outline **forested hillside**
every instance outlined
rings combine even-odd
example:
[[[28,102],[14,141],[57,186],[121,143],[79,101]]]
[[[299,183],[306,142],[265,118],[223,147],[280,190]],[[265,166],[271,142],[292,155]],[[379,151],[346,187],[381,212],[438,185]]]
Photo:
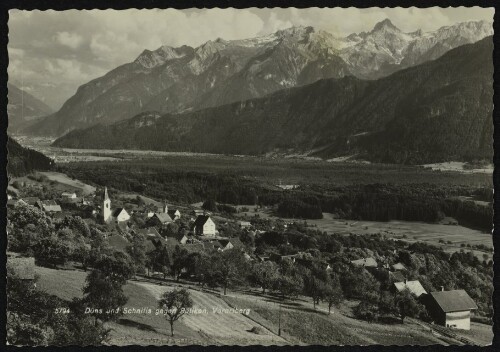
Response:
[[[23,147],[11,138],[8,138],[7,146],[8,152],[8,156],[7,171],[9,175],[16,176],[22,176],[30,173],[36,170],[48,170],[52,168],[53,162],[50,158],[39,152],[29,149]]]
[[[366,81],[351,77],[323,80],[304,87],[284,90],[265,97],[179,115],[148,113],[108,126],[99,125],[85,130],[73,131],[55,141],[54,146],[78,148],[140,149],[240,154],[262,154],[270,152],[305,153],[326,158],[344,155],[357,155],[368,160],[412,164],[457,160],[490,159],[492,155],[492,103],[493,89],[492,36],[478,42],[453,49],[439,59],[401,71],[383,79]]]

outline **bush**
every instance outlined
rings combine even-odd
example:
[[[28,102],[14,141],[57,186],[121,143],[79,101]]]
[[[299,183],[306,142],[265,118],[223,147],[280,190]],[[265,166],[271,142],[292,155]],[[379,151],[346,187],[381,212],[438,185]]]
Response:
[[[373,304],[363,301],[362,302],[352,310],[355,316],[355,317],[370,322],[372,322],[378,319],[378,307]]]

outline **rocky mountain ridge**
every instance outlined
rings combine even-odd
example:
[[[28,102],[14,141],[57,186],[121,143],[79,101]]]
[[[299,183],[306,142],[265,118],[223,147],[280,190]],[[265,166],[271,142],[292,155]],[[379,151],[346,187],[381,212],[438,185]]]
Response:
[[[309,27],[293,27],[265,36],[241,40],[226,41],[220,38],[205,43],[196,48],[185,46],[177,48],[163,46],[154,51],[145,50],[135,61],[116,68],[105,75],[81,86],[75,95],[68,100],[60,110],[25,131],[31,134],[59,136],[76,128],[83,128],[100,123],[107,124],[126,119],[145,111],[158,111],[164,113],[183,113],[264,96],[282,89],[310,84],[320,79],[344,77],[350,75],[365,79],[379,78],[407,67],[439,57],[451,48],[479,40],[492,31],[492,25],[485,22],[468,22],[426,33],[419,32],[403,33],[389,21],[385,20],[377,24],[372,31],[339,38],[327,32]]]

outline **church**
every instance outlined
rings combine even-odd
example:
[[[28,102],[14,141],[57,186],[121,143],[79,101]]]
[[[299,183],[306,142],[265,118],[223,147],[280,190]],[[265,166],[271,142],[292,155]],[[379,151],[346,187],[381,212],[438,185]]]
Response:
[[[111,209],[111,201],[107,191],[107,187],[105,187],[102,207],[101,214],[103,222],[109,224],[114,223],[116,224],[123,223],[129,220],[130,216],[127,211],[123,208],[119,208]]]

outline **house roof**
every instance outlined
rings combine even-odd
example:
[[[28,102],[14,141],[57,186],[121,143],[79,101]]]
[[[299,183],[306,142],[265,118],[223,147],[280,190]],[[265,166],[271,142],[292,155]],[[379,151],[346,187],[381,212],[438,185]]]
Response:
[[[427,293],[421,284],[418,280],[412,280],[414,281],[409,281],[403,282],[405,281],[399,282],[395,282],[394,285],[399,292],[401,292],[405,289],[408,289],[411,293],[417,297],[419,297],[423,294]]]
[[[125,209],[120,207],[121,208],[117,208],[112,211],[112,215],[113,217],[117,217],[124,211],[128,214]]]
[[[177,212],[180,214],[180,211],[177,209],[169,209],[167,213],[172,217],[173,215],[174,217]]]
[[[401,282],[405,280],[405,276],[399,271],[394,271],[396,272],[389,272],[391,279],[397,282]]]
[[[72,192],[64,192],[60,195],[68,197],[72,197],[75,196],[76,198],[76,193]]]
[[[11,268],[15,272],[19,279],[28,280],[33,280],[35,277],[35,259],[32,257],[11,257],[7,259],[7,267]]]
[[[23,201],[26,203],[30,205],[34,205],[41,200],[37,197],[25,197],[24,196]]]
[[[56,206],[58,205],[56,201],[54,200],[45,200],[41,201],[42,205],[49,206]]]
[[[159,220],[162,224],[164,223],[171,222],[173,221],[171,217],[166,213],[156,213],[152,216],[158,218]]]
[[[194,226],[203,226],[210,218],[210,216],[208,215],[198,215],[198,216],[195,221]]]
[[[393,265],[392,266],[393,270],[406,270],[406,267],[401,263],[397,263]]]
[[[356,260],[351,261],[351,263],[357,266],[370,267],[377,267],[377,263],[375,259],[371,257],[367,258],[363,258]]]
[[[155,227],[149,227],[147,228],[135,230],[138,234],[141,234],[145,236],[154,236],[156,237],[161,236]]]
[[[430,294],[436,302],[445,313],[450,312],[463,311],[476,309],[478,308],[476,304],[465,291],[466,290],[459,290],[443,291],[431,292]]]

